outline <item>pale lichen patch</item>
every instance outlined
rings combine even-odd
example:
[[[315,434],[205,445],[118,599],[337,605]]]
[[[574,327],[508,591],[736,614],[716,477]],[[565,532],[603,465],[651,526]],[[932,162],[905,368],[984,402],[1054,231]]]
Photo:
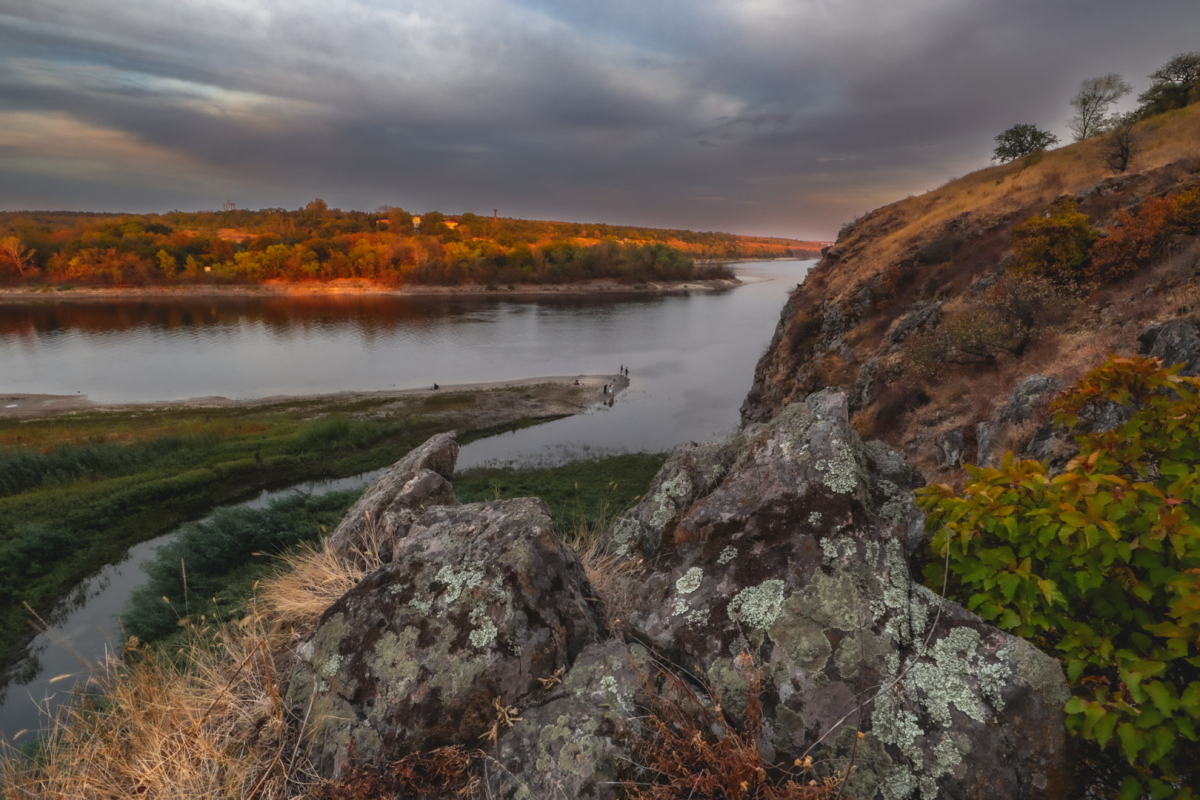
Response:
[[[781,613],[784,600],[785,583],[781,580],[772,579],[755,586],[744,589],[731,599],[727,608],[730,619],[743,622],[753,629],[766,631],[774,623]]]
[[[726,546],[721,552],[718,557],[717,560],[718,565],[724,566],[733,560],[738,554],[738,550],[732,546]]]
[[[703,570],[698,567],[692,567],[680,578],[675,582],[676,590],[680,595],[690,594],[700,587],[703,577]]]

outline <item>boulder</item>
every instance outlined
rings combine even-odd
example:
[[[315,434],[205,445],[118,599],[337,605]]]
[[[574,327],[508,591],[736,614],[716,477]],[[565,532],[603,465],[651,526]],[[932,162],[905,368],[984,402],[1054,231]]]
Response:
[[[1139,354],[1159,358],[1165,366],[1183,364],[1179,374],[1187,376],[1200,376],[1200,320],[1175,320],[1170,322],[1148,326],[1138,337]]]
[[[645,648],[614,640],[589,646],[582,651],[560,685],[550,688],[542,702],[522,712],[522,719],[500,741],[495,753],[495,767],[490,762],[484,769],[489,798],[567,798],[582,800],[615,800],[623,796],[617,783],[631,771],[622,734],[640,713],[641,698],[651,685],[653,671]]]
[[[732,462],[733,450],[731,445],[686,443],[674,448],[644,496],[644,501],[624,514],[604,534],[601,541],[605,551],[627,559],[653,559],[659,553],[664,536],[671,536],[679,519],[696,500],[705,495],[720,482]]]
[[[995,466],[1004,454],[995,451],[1001,434],[1009,427],[1023,423],[1033,418],[1040,406],[1046,404],[1062,387],[1057,380],[1041,374],[1035,374],[1027,377],[1015,387],[1007,402],[996,410],[989,421],[978,423],[976,430],[977,448],[976,463],[983,466]]]
[[[385,562],[391,560],[395,542],[405,536],[414,519],[427,508],[440,505],[454,505],[458,503],[449,480],[453,473],[459,451],[455,431],[435,435],[392,466],[368,488],[343,519],[330,538],[330,542],[339,553],[346,556],[378,547],[380,556]]]
[[[939,434],[936,439],[937,455],[937,460],[940,465],[951,467],[958,467],[962,462],[962,457],[965,447],[965,438],[963,432],[957,429],[952,429]]]
[[[910,540],[897,498],[908,491],[875,472],[892,460],[881,446],[864,447],[850,426],[845,396],[826,390],[788,406],[770,423],[748,426],[736,440],[732,466],[717,487],[693,503],[662,542],[656,567],[634,586],[633,610],[625,620],[627,635],[677,664],[700,671],[735,720],[746,706],[749,683],[735,660],[745,652],[762,668],[766,727],[760,743],[765,760],[780,763],[811,754],[822,776],[855,765],[845,793],[859,800],[899,800],[903,798],[1056,798],[1065,796],[1071,780],[1071,754],[1061,708],[1070,695],[1058,662],[1022,640],[999,631],[913,580],[907,558]],[[897,488],[884,503],[877,488],[886,479]]]
[[[371,574],[325,611],[307,649],[308,659],[291,674],[287,691],[289,709],[303,724],[314,767],[325,777],[338,777],[353,760],[389,760],[452,743],[476,746],[497,721],[500,708],[521,707],[546,678],[570,667],[579,653],[603,633],[602,610],[573,551],[556,538],[546,506],[539,500],[523,499],[431,508],[414,521],[406,537],[396,543],[395,562]]]

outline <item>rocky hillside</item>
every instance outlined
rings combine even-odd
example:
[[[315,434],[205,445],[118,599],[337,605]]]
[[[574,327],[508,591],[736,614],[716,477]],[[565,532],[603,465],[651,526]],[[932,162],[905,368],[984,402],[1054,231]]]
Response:
[[[1093,139],[974,173],[926,193],[885,206],[849,223],[787,303],[770,348],[758,364],[754,384],[742,409],[745,422],[769,420],[790,402],[829,386],[847,391],[854,428],[866,438],[878,437],[901,449],[926,479],[956,480],[961,462],[988,462],[1008,450],[1025,451],[1044,413],[1044,400],[1113,353],[1152,352],[1158,330],[1149,326],[1184,320],[1167,330],[1154,353],[1178,361],[1196,359],[1196,321],[1200,306],[1200,248],[1194,231],[1165,228],[1157,240],[1134,243],[1160,198],[1176,198],[1200,184],[1200,106],[1192,106],[1138,123],[1139,147],[1128,172],[1114,176],[1105,165],[1103,139]],[[1014,254],[1014,237],[1031,218],[1056,214],[1073,202],[1096,236],[1092,247],[1133,253],[1120,279],[1068,281],[1030,274]]]

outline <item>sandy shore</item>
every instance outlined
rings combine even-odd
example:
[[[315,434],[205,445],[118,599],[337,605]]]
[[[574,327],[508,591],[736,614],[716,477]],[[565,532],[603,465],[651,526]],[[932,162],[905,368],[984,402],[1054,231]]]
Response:
[[[437,390],[426,388],[361,392],[345,392],[311,395],[281,395],[242,400],[213,396],[175,400],[128,403],[104,403],[93,401],[84,395],[14,394],[0,395],[0,417],[40,417],[82,412],[136,412],[161,409],[241,408],[250,409],[301,403],[324,407],[346,406],[373,400],[379,408],[385,408],[389,400],[401,405],[435,397],[452,403],[453,396],[480,393],[487,412],[497,412],[511,403],[522,405],[531,417],[573,413],[612,398],[601,393],[604,384],[613,384],[617,393],[629,386],[629,379],[616,374],[580,376],[544,376],[502,381],[438,386]]]
[[[481,295],[503,297],[535,296],[614,295],[624,294],[633,295],[674,293],[698,291],[725,291],[753,281],[735,278],[678,282],[649,282],[642,284],[626,284],[606,279],[573,284],[518,284],[512,289],[501,287],[491,289],[475,284],[455,286],[407,286],[396,288],[377,285],[369,281],[348,279],[317,283],[300,283],[270,282],[254,285],[195,285],[128,287],[84,287],[65,289],[50,287],[0,287],[0,302],[18,302],[96,299],[200,297],[285,297],[308,296],[428,296]]]

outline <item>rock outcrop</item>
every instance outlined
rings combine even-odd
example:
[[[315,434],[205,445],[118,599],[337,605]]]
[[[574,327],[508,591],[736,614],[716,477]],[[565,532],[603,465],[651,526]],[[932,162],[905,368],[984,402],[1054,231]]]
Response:
[[[1139,354],[1160,358],[1165,366],[1183,364],[1179,374],[1187,376],[1200,376],[1200,320],[1179,320],[1149,326],[1138,336]]]
[[[392,560],[395,543],[406,535],[414,520],[428,507],[458,504],[449,480],[453,474],[459,451],[455,432],[451,431],[434,436],[396,463],[371,485],[350,510],[330,538],[330,542],[344,557],[376,549],[384,562]]]
[[[563,673],[586,646],[604,634],[601,608],[573,551],[556,538],[546,506],[539,500],[523,499],[434,508],[419,516],[395,546],[395,562],[375,571],[325,612],[306,652],[308,659],[291,676],[286,697],[297,719],[310,719],[307,735],[314,765],[325,776],[339,776],[354,758],[366,761],[394,758],[449,744],[477,745],[505,708],[523,705],[540,687],[539,679]]]
[[[551,688],[542,701],[522,713],[522,718],[499,743],[494,762],[485,768],[486,783],[491,797],[575,800],[615,800],[621,796],[618,783],[630,773],[625,734],[639,714],[647,691],[652,691],[653,673],[645,648],[613,639],[605,643],[590,645],[578,657],[560,685]]]
[[[1062,387],[1055,379],[1039,374],[1035,374],[1027,377],[1014,389],[1007,402],[996,410],[988,421],[979,423],[976,429],[977,450],[976,463],[983,466],[995,466],[1005,454],[999,447],[1000,436],[1009,428],[1026,422],[1033,418],[1040,407],[1045,406]]]
[[[854,766],[844,793],[859,800],[932,800],[936,798],[1059,798],[1066,794],[1072,766],[1061,706],[1070,695],[1057,661],[938,596],[913,579],[911,563],[924,549],[923,517],[911,499],[918,479],[900,455],[879,442],[861,443],[849,423],[846,397],[828,390],[789,405],[772,421],[749,425],[726,444],[678,446],[643,499],[604,535],[610,553],[641,566],[625,587],[634,605],[621,624],[625,640],[607,638],[603,611],[574,552],[556,539],[545,505],[534,499],[433,506],[418,514],[393,542],[393,562],[372,573],[326,611],[287,683],[286,699],[319,774],[336,777],[354,762],[386,761],[452,743],[493,749],[479,765],[480,786],[487,797],[617,799],[621,782],[638,774],[631,740],[654,692],[662,693],[662,664],[702,678],[727,720],[739,726],[756,690],[762,703],[765,724],[758,745],[765,763],[779,763],[812,754],[820,778]],[[413,495],[414,459],[405,459],[368,492],[369,509],[396,510],[398,498]],[[762,676],[757,690],[746,665]]]
[[[944,797],[1053,798],[1064,796],[1070,779],[1069,747],[1061,707],[1070,694],[1057,662],[1028,643],[993,628],[912,580],[907,560],[913,518],[897,497],[905,492],[889,479],[869,474],[873,466],[891,460],[875,445],[872,459],[849,425],[845,396],[829,390],[788,406],[771,423],[750,425],[736,438],[729,473],[664,530],[659,551],[641,553],[657,567],[631,587],[636,599],[626,622],[627,635],[675,663],[698,667],[734,716],[746,705],[747,684],[734,659],[748,652],[765,671],[764,704],[769,722],[761,743],[766,761],[790,761],[809,750],[827,772],[856,765],[845,793],[859,800]],[[642,501],[645,509],[662,507],[665,484]],[[885,481],[897,487],[883,503],[877,487]]]

